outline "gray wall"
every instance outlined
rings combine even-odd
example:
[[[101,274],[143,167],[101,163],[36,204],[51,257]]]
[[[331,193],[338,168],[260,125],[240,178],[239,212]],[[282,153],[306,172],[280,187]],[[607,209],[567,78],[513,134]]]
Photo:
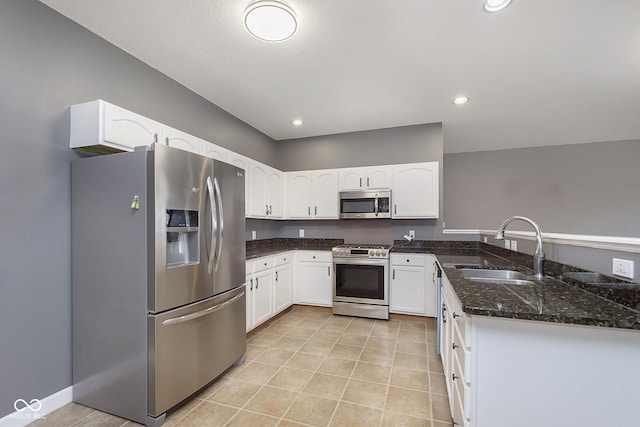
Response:
[[[394,164],[428,161],[442,161],[443,149],[442,145],[443,137],[441,123],[428,124],[348,133],[288,140],[278,142],[276,148],[279,169],[286,171],[291,171]]]
[[[272,140],[234,117],[35,0],[3,0],[0,9],[0,92],[0,121],[2,154],[0,160],[0,313],[0,417],[14,411],[13,404],[16,399],[43,398],[71,385],[70,168],[70,161],[80,156],[69,149],[69,105],[76,103],[101,98],[137,112],[269,164],[274,164],[275,146]]]
[[[497,229],[503,220],[513,215],[528,216],[539,224],[543,232],[607,236],[640,237],[640,222],[638,214],[640,207],[640,140],[616,141],[467,153],[448,154],[444,155],[444,219],[447,229]],[[635,281],[639,278],[640,253],[634,253],[557,244],[545,243],[546,257],[562,263],[611,274],[613,257],[635,261]],[[532,254],[535,246],[533,241],[519,239],[517,251]],[[532,231],[529,225],[515,221],[508,229],[515,230]],[[494,240],[492,236],[486,236],[490,244],[503,246],[503,242]]]
[[[440,204],[442,208],[442,182],[443,136],[441,123],[436,123],[339,134],[282,141],[277,143],[277,153],[280,169],[288,171],[409,163],[427,161],[440,161]],[[441,219],[427,220],[346,220],[284,221],[278,222],[278,237],[298,237],[300,228],[305,230],[305,237],[343,238],[350,243],[392,243],[394,239],[399,239],[411,229],[416,231],[416,239],[443,239]],[[246,226],[250,227],[255,225],[251,222]]]
[[[451,154],[445,155],[444,174],[444,218],[447,228],[496,229],[506,217],[517,214],[532,217],[545,232],[635,237],[640,237],[640,223],[638,212],[640,205],[640,141],[635,140],[527,148],[480,152]],[[513,223],[513,229],[530,230],[526,224]]]

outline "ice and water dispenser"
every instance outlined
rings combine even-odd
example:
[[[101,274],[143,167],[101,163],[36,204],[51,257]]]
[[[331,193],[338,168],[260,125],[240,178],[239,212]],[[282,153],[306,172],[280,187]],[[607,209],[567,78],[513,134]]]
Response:
[[[198,211],[166,209],[166,222],[167,238],[166,245],[167,267],[169,268],[195,264],[199,262],[199,242]]]

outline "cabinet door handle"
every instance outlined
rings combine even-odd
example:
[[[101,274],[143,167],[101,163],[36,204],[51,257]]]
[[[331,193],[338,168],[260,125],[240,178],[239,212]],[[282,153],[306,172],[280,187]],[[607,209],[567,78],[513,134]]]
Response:
[[[259,283],[259,282],[258,278],[255,279],[256,283],[255,288],[258,289]]]
[[[154,143],[158,143],[158,135],[156,132],[153,136],[153,141]]]
[[[276,270],[275,275],[275,281],[278,281],[278,273]]]
[[[308,210],[308,216],[312,215],[311,214],[311,210],[309,205]]]
[[[456,313],[454,311],[452,315],[453,319],[455,319],[459,317],[460,317],[462,316]]]
[[[452,349],[455,350],[459,347],[454,341],[452,344]]]
[[[460,378],[460,377],[455,375],[455,373],[452,373],[452,380],[455,381],[455,380]]]
[[[392,280],[395,280],[395,269],[393,269],[392,272]]]
[[[169,145],[169,139],[167,136],[165,139],[165,143],[168,147]]]
[[[397,214],[397,206],[398,205],[394,204],[394,214]]]
[[[447,309],[445,304],[443,304],[442,307],[442,322],[445,323],[447,322],[446,315],[446,313]]]
[[[328,266],[328,276],[331,276],[331,268],[332,267]]]
[[[359,178],[359,187],[362,187],[362,178]]]
[[[367,177],[367,187],[371,186],[370,185],[369,177]]]
[[[268,205],[265,205],[265,215],[268,215],[269,213],[269,209]]]
[[[253,290],[253,279],[250,279],[250,290]]]
[[[317,206],[315,206],[314,209],[314,214],[317,215]]]
[[[273,214],[272,213],[272,205],[269,205],[269,215]]]

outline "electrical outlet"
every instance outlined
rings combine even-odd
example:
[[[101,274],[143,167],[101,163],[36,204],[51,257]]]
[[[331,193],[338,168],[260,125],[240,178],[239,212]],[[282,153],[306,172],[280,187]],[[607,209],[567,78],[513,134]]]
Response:
[[[505,239],[504,242],[504,246],[506,249],[510,249],[511,247],[510,242],[511,244],[511,241],[507,239]]]
[[[634,275],[634,261],[628,260],[613,258],[613,264],[612,271],[614,275],[620,276],[628,278],[633,279]]]
[[[257,232],[254,230],[251,231],[251,236],[252,240],[256,240],[257,236]]]
[[[483,242],[486,243],[488,242],[488,240],[487,236],[483,236]]]
[[[299,229],[299,237],[302,238],[304,237],[304,229]]]
[[[509,248],[513,251],[517,251],[517,241],[513,240],[511,240],[511,248]]]
[[[409,230],[409,237],[414,238],[415,238],[415,230]]]

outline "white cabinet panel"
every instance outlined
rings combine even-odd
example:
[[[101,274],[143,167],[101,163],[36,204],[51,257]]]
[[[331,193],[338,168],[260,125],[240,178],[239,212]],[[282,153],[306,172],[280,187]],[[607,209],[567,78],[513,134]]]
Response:
[[[396,219],[405,218],[437,218],[439,214],[439,173],[438,162],[429,162],[425,163],[420,163],[400,165],[393,166],[393,187],[392,191],[393,207],[392,218]]]
[[[251,208],[248,214],[252,217],[261,218],[281,218],[282,216],[284,173],[264,164],[253,161],[251,163],[251,176],[252,182],[250,192],[251,196],[250,203]]]
[[[288,217],[294,219],[306,219],[310,218],[323,219],[338,219],[338,211],[337,172],[334,170],[318,170],[310,172],[293,172],[287,173],[288,205]]]
[[[331,252],[305,251],[298,251],[296,254],[296,281],[295,285],[296,293],[296,302],[303,304],[317,305],[322,306],[332,306],[333,292],[333,278],[332,265],[331,261],[327,261],[327,257],[331,259]]]
[[[293,280],[293,264],[291,261],[285,264],[274,267],[274,313],[277,313],[291,306],[293,302],[293,292],[292,288]]]
[[[380,166],[363,167],[353,168],[345,168],[339,169],[339,190],[354,190],[380,188],[391,188],[392,174],[390,166],[384,165]]]
[[[314,218],[331,219],[338,219],[338,194],[337,190],[338,180],[336,170],[319,170],[312,173],[312,186],[314,213]]]
[[[70,106],[70,147],[89,149],[100,152],[132,151],[136,146],[147,146],[157,142],[162,138],[163,125],[155,121],[102,100],[97,100]]]
[[[201,145],[201,151],[204,156],[217,160],[228,162],[229,160],[229,150],[212,143],[205,141],[203,141]]]
[[[201,145],[204,141],[197,137],[170,127],[164,126],[163,131],[162,139],[161,143],[165,145],[177,148],[197,154],[201,154]]]
[[[410,314],[433,317],[437,317],[437,285],[435,273],[435,256],[424,254],[391,253],[390,261],[391,265],[390,296],[390,312]]]

